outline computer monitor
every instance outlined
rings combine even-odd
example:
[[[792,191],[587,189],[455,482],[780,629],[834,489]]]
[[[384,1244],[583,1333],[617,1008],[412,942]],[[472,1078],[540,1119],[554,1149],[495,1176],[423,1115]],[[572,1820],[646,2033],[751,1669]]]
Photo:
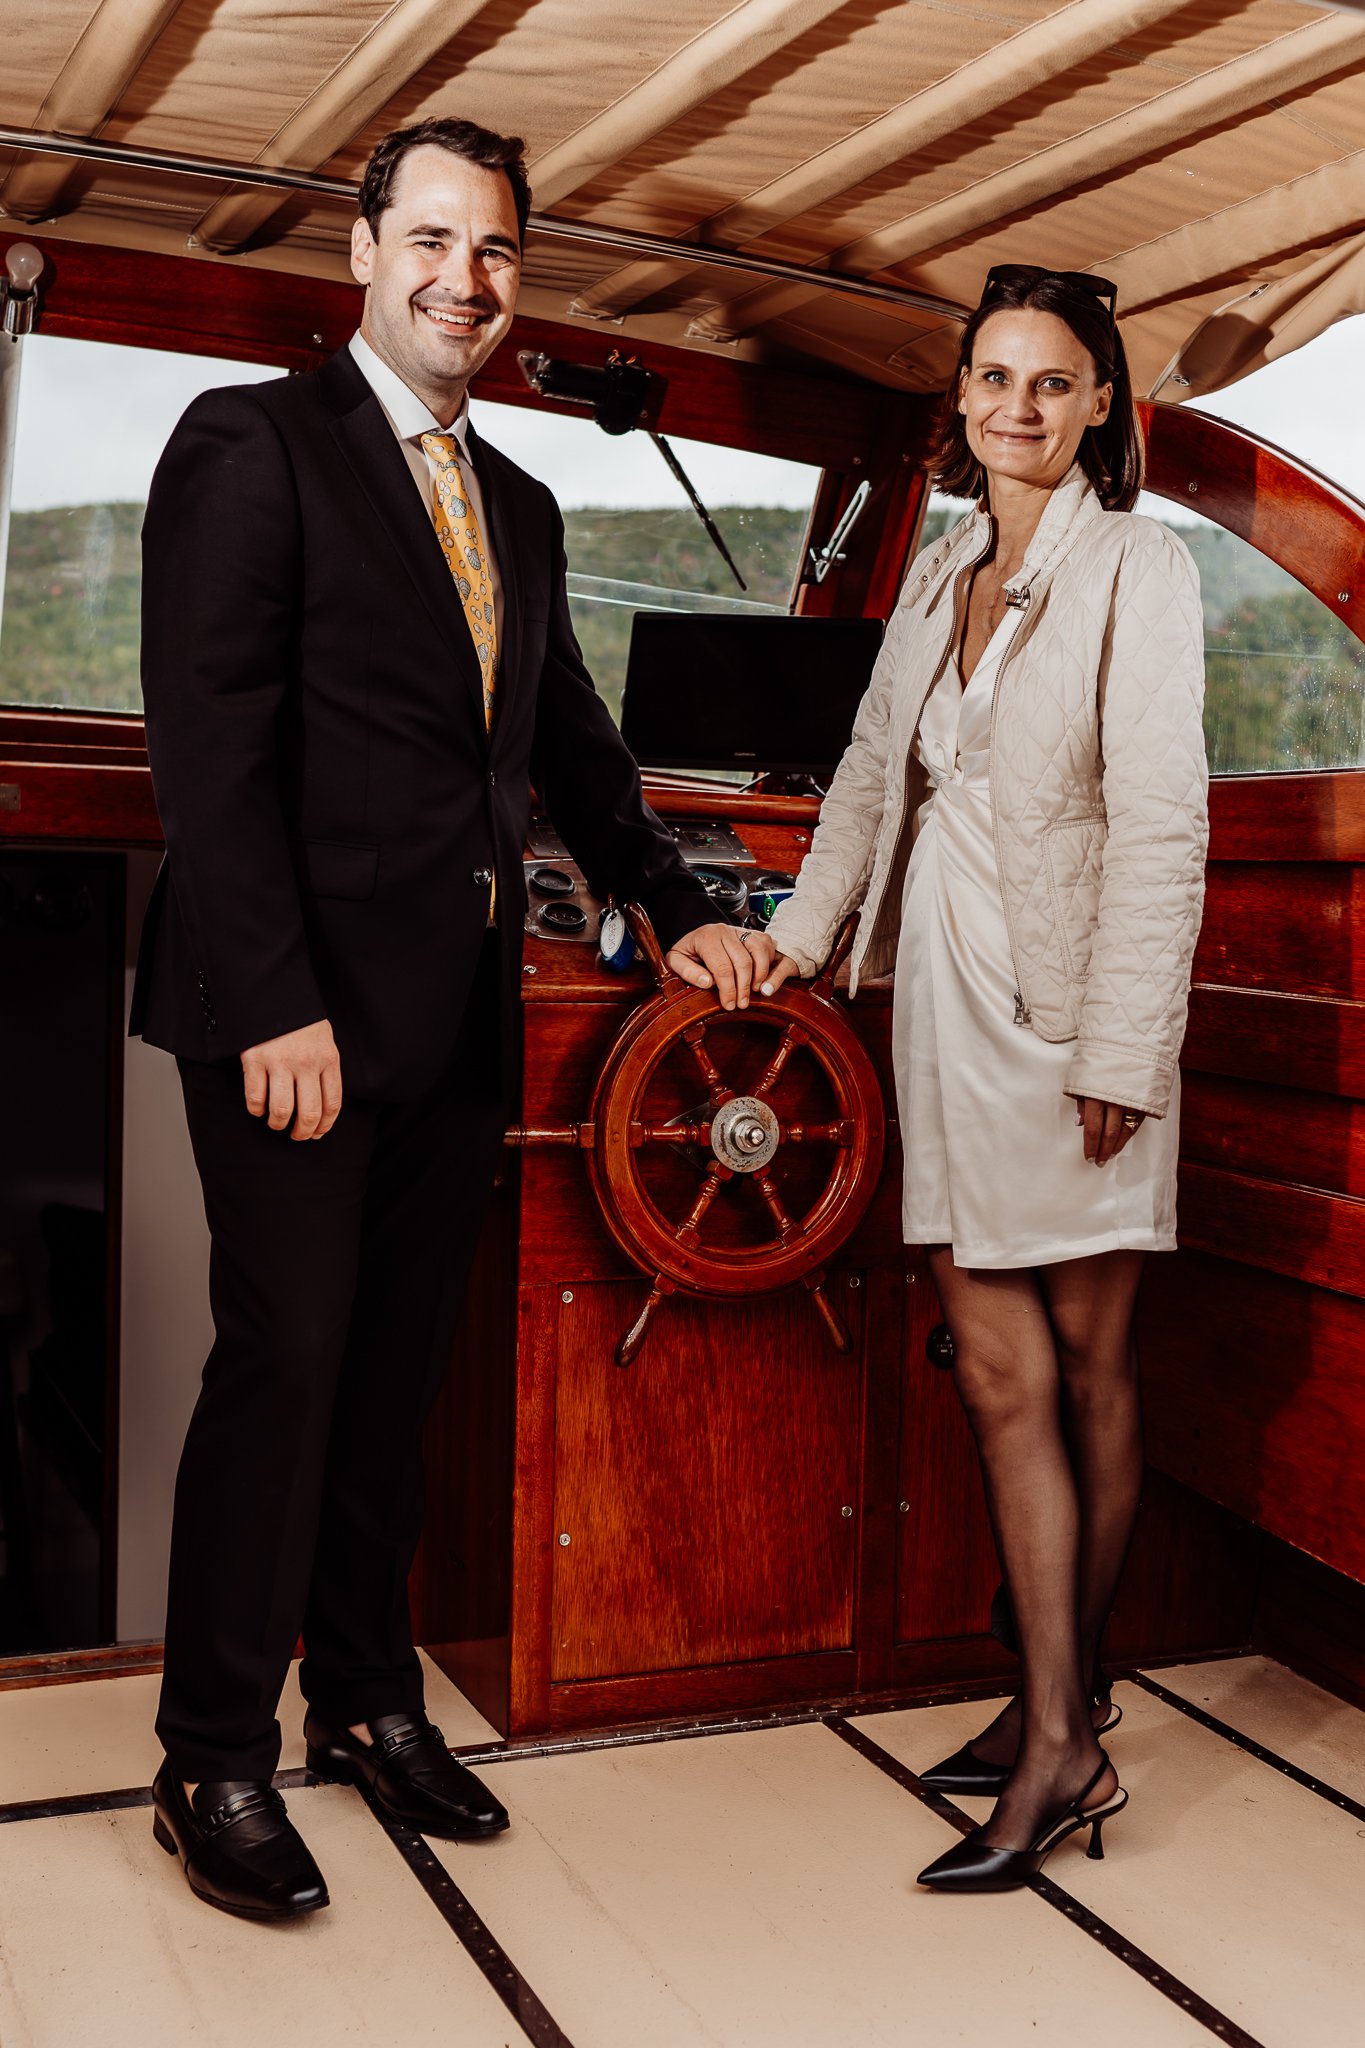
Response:
[[[637,759],[645,767],[755,772],[766,769],[828,777],[844,752],[881,643],[884,625],[876,619],[657,612],[635,613],[622,706],[621,732]]]

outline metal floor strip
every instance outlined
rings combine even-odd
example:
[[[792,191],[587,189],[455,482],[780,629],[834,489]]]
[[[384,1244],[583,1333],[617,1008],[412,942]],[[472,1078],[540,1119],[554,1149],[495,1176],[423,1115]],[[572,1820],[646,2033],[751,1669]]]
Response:
[[[1030,1880],[1027,1887],[1160,1993],[1230,2048],[1265,2048],[1262,2043],[1046,1875],[1042,1873]],[[947,1797],[922,1784],[922,1780],[862,1730],[840,1716],[828,1716],[823,1724],[867,1761],[964,1835],[972,1831],[976,1823]]]
[[[422,1835],[407,1826],[387,1817],[367,1789],[359,1792],[373,1816],[461,1944],[535,2048],[573,2048],[573,2044]]]
[[[1131,1668],[1118,1671],[1116,1676],[1132,1683],[1319,1797],[1360,1821],[1365,1823],[1365,1804],[1316,1776],[1177,1693],[1136,1669]]]
[[[21,1821],[86,1815],[112,1811],[152,1807],[154,1795],[149,1785],[85,1794],[77,1794],[10,1802],[0,1805],[0,1825]],[[302,1789],[323,1783],[304,1768],[277,1772],[272,1782],[278,1790]]]

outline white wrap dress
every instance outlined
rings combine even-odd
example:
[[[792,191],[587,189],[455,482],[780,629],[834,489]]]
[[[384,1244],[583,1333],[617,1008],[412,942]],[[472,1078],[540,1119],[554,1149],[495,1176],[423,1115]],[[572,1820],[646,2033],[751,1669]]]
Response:
[[[955,663],[949,662],[923,709],[914,748],[934,787],[916,819],[916,837],[906,877],[895,978],[893,1022],[895,1073],[905,1161],[903,1224],[907,1244],[951,1244],[959,1266],[1026,1269],[1112,1249],[1174,1249],[1179,1100],[1178,1075],[1166,1117],[1146,1119],[1116,1159],[1099,1168],[1085,1160],[1075,1101],[1062,1092],[1072,1046],[1050,1043],[1016,1020],[1016,985],[998,876],[989,777],[991,707],[999,669],[1021,614],[1009,609],[964,689]]]

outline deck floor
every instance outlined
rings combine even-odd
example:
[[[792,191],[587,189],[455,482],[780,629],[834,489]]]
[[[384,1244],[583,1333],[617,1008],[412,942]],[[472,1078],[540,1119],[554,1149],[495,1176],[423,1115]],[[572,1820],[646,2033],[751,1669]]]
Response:
[[[145,1784],[158,1759],[150,1729],[157,1679],[139,1676],[0,1694],[0,2042],[7,2048],[332,2048],[339,2043],[588,2048],[996,2048],[1043,2041],[1051,2048],[1199,2048],[1210,2041],[1275,2048],[1338,2048],[1365,2038],[1365,1715],[1265,1659],[1241,1658],[1140,1673],[1115,1687],[1125,1718],[1108,1743],[1131,1799],[1097,1864],[1068,1842],[1033,1890],[959,1901],[918,1892],[914,1872],[955,1837],[954,1810],[921,1797],[912,1774],[962,1742],[987,1718],[979,1701],[690,1734],[502,1755],[495,1733],[434,1669],[428,1704],[452,1745],[469,1747],[514,1818],[510,1833],[490,1843],[453,1847],[384,1827],[355,1792],[306,1782],[296,1693],[284,1703],[286,1797],[330,1881],[332,1908],[281,1928],[251,1926],[200,1906],[151,1836]],[[963,1800],[955,1814],[979,1819],[986,1808]]]

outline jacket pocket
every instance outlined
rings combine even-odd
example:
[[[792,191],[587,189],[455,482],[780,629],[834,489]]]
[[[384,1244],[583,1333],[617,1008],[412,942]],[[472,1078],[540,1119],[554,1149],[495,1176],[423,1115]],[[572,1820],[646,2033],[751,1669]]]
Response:
[[[1107,823],[1105,815],[1099,812],[1052,823],[1043,829],[1043,860],[1054,917],[1057,939],[1066,974],[1073,985],[1086,981],[1098,919]]]
[[[306,886],[314,896],[360,901],[371,898],[375,891],[380,848],[376,845],[309,840],[302,841],[302,871]]]

